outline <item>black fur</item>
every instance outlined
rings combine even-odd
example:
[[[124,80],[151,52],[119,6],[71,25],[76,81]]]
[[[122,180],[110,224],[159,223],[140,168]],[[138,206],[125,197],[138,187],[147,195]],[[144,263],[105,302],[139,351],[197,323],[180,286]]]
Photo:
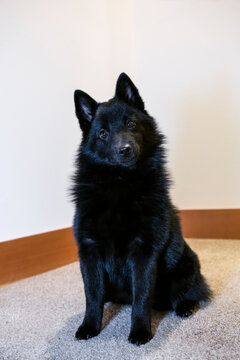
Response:
[[[157,129],[154,119],[148,115],[137,89],[127,75],[122,73],[118,79],[114,98],[104,103],[98,103],[85,93],[79,90],[75,91],[76,114],[83,132],[83,137],[76,160],[76,172],[74,178],[73,196],[76,207],[73,229],[79,252],[80,264],[84,282],[86,301],[86,311],[84,319],[76,334],[76,338],[85,340],[100,333],[104,303],[110,301],[132,305],[132,315],[129,341],[136,344],[143,344],[152,339],[150,314],[152,307],[161,310],[175,310],[176,314],[182,316],[189,316],[201,300],[209,300],[210,291],[200,271],[200,264],[197,256],[183,239],[178,214],[169,197],[169,181],[165,166],[165,159],[163,146],[164,138]]]

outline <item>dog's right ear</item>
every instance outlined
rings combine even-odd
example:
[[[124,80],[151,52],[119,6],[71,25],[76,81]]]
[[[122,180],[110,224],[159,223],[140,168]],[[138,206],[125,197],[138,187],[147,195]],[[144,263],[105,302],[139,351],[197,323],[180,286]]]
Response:
[[[91,123],[95,114],[97,107],[97,102],[84,92],[80,90],[75,90],[74,94],[74,98],[76,115],[79,121],[80,126],[83,132],[88,132],[89,128],[90,130]]]

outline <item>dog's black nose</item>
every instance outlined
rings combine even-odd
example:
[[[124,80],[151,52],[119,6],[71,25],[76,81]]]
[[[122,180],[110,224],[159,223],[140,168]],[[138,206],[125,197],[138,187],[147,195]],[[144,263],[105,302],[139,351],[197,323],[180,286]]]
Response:
[[[130,145],[128,144],[126,144],[126,145],[120,148],[119,150],[119,154],[122,156],[129,156],[131,152],[131,150],[132,150]]]

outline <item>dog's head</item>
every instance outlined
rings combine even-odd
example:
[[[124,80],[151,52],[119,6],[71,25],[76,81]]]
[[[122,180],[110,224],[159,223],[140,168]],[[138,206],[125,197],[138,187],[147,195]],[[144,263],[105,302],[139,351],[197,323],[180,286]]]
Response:
[[[107,102],[98,103],[83,91],[76,90],[74,94],[76,113],[81,128],[83,132],[83,139],[81,147],[82,153],[90,159],[96,162],[116,166],[126,167],[130,168],[135,166],[139,159],[148,156],[159,144],[159,137],[154,120],[147,114],[142,100],[137,89],[129,77],[123,72],[117,80],[115,96]]]

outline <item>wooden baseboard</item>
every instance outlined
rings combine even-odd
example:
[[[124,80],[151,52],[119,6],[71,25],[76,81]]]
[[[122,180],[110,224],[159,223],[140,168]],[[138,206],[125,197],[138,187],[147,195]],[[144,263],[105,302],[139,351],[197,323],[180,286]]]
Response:
[[[35,235],[21,238],[0,243],[0,285],[3,285],[35,275],[66,265],[77,260],[77,248],[73,236],[71,227]]]
[[[231,239],[240,239],[240,209],[210,209],[204,210],[184,210],[180,211],[180,215],[181,219],[182,227],[184,237],[189,238],[196,238]]]
[[[70,263],[77,260],[77,248],[73,236],[71,227],[58,230],[21,238],[0,243],[0,285],[7,284],[24,278],[42,273]],[[223,210],[218,209],[216,210],[181,210],[180,214],[183,232],[184,237],[189,238],[240,239],[240,209],[227,209]]]

